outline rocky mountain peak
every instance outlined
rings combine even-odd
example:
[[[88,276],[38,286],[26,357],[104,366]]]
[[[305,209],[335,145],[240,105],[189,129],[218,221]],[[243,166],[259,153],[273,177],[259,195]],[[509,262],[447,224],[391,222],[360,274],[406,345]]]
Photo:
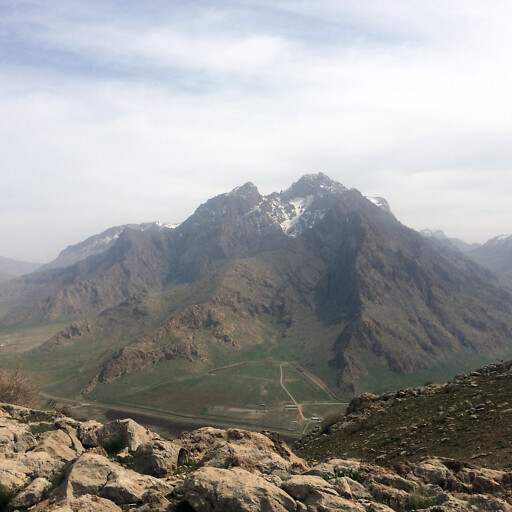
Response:
[[[307,174],[302,177],[290,187],[281,193],[282,198],[285,200],[292,200],[296,198],[305,198],[310,195],[322,196],[326,194],[335,194],[344,192],[348,189],[340,183],[333,180],[323,173],[320,172],[316,174]]]
[[[187,220],[185,224],[190,220],[195,222],[199,218],[216,218],[218,219],[227,215],[233,216],[241,216],[250,211],[260,203],[263,198],[256,187],[249,182],[241,186],[235,188],[231,191],[227,193],[221,194],[210,199],[205,203],[198,207],[193,216]]]

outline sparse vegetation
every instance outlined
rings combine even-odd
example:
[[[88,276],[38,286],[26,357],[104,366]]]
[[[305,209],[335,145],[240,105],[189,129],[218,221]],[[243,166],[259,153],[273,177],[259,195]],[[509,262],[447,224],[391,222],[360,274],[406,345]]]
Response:
[[[35,423],[30,425],[29,429],[32,434],[37,434],[46,432],[56,430],[56,428],[54,424],[50,423]]]
[[[26,423],[31,423],[50,422],[54,422],[54,417],[52,413],[43,411],[32,411],[19,422]]]
[[[9,505],[16,493],[16,491],[9,489],[6,487],[1,483],[0,484],[0,512],[7,512],[9,509]]]
[[[202,464],[198,462],[191,458],[187,458],[183,463],[184,464],[179,465],[176,471],[177,474],[186,474],[191,473],[202,467]]]
[[[102,446],[110,457],[114,457],[122,450],[127,446],[127,442],[126,437],[120,436],[118,437],[112,437],[105,440],[102,444]]]
[[[482,460],[488,467],[499,468],[509,465],[512,452],[512,429],[511,414],[512,380],[508,377],[510,370],[506,363],[502,365],[491,365],[487,371],[484,367],[473,374],[455,379],[445,386],[433,386],[428,389],[418,389],[398,395],[390,392],[374,402],[369,402],[366,410],[354,413],[343,422],[339,430],[327,436],[322,436],[298,448],[298,455],[309,460],[323,460],[329,457],[350,457],[386,465],[393,465],[405,460],[417,461],[427,453],[433,456],[453,458],[469,463]]]
[[[346,470],[340,470],[333,473],[329,473],[323,478],[328,481],[333,479],[345,477],[349,478],[359,483],[363,483],[362,471],[351,469]]]
[[[71,462],[66,462],[57,472],[53,474],[52,478],[50,480],[50,484],[51,482],[53,488],[55,488],[59,486],[65,479],[68,470],[71,464]]]
[[[325,415],[321,422],[320,427],[320,432],[323,433],[327,433],[332,426],[337,423],[343,420],[344,416],[344,414],[342,413],[338,413],[334,412],[336,413],[329,413]]]
[[[36,394],[36,389],[29,376],[19,365],[14,370],[8,371],[0,369],[0,402],[10,403],[11,404],[24,406],[28,407],[32,405]]]
[[[410,493],[409,496],[406,510],[411,510],[424,509],[434,505],[432,495],[429,491],[425,486],[420,486]]]

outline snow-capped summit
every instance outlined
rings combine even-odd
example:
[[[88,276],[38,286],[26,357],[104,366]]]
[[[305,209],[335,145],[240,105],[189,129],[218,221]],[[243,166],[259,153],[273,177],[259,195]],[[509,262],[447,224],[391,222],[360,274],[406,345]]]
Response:
[[[370,196],[365,196],[368,200],[378,207],[385,211],[391,214],[391,210],[388,202],[385,198],[377,196],[374,197]]]

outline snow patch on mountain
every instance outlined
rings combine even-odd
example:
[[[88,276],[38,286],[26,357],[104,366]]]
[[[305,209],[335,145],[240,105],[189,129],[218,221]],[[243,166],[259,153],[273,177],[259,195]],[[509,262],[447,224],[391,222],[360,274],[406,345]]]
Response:
[[[365,196],[365,198],[369,200],[371,202],[376,206],[385,211],[389,213],[391,213],[390,207],[388,202],[385,198],[376,196]]]

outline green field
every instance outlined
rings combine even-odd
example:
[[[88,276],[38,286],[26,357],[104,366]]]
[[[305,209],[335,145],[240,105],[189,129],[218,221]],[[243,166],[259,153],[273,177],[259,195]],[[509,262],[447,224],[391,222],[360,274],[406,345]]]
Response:
[[[292,404],[291,398],[281,384],[281,365],[283,369],[283,384],[297,402],[305,407],[314,406],[323,413],[329,409],[340,410],[340,405],[333,402],[332,397],[304,374],[288,362],[268,360],[257,360],[226,367],[216,368],[190,376],[190,369],[180,361],[163,361],[155,365],[149,370],[133,372],[117,379],[109,384],[99,384],[86,398],[97,403],[109,403],[126,404],[147,409],[165,411],[193,417],[262,428],[270,428],[290,432],[300,432],[308,422],[301,417],[298,411],[285,411],[284,404]]]

